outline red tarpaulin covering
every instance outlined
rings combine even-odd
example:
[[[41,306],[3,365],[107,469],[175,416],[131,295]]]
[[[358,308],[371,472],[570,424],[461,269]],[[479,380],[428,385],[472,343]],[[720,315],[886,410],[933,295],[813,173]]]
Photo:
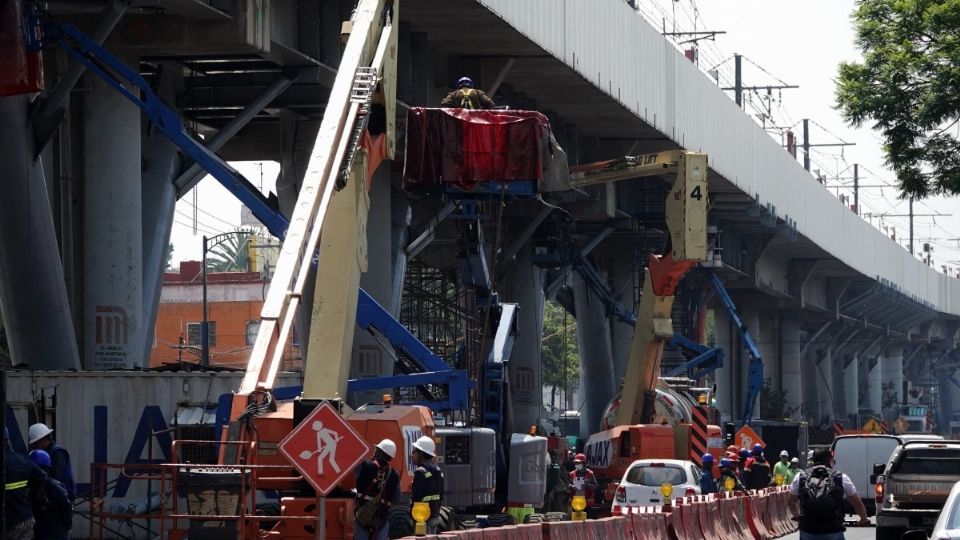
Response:
[[[549,139],[549,121],[542,113],[532,111],[410,108],[407,115],[405,168],[404,169],[404,189],[434,189],[448,183],[469,191],[481,182],[538,181],[542,178],[542,159],[543,143]]]
[[[43,88],[43,82],[41,56],[39,52],[33,53],[27,53],[23,34],[21,30],[20,2],[13,0],[0,0],[0,96],[8,96],[20,94],[37,92]]]

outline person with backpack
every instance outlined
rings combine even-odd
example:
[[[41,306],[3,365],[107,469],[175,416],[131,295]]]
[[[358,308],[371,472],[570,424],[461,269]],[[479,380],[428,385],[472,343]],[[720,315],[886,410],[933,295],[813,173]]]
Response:
[[[844,540],[844,518],[843,501],[845,497],[860,517],[859,526],[869,525],[869,519],[865,508],[857,493],[856,487],[847,475],[832,468],[832,453],[829,448],[816,450],[812,459],[812,466],[798,473],[790,485],[789,491],[788,504],[793,519],[799,522],[800,540]]]
[[[37,449],[30,452],[29,457],[34,464],[46,473],[45,479],[31,495],[32,510],[35,518],[34,535],[34,540],[68,540],[73,520],[73,508],[64,485],[52,476],[53,464],[50,456],[46,451]]]
[[[468,77],[461,77],[457,82],[457,89],[449,93],[441,102],[441,107],[446,108],[479,109],[493,109],[495,105],[494,101],[485,93],[481,90],[475,89],[473,81]]]
[[[362,462],[356,469],[357,479],[357,491],[355,515],[354,536],[355,540],[387,540],[389,533],[389,507],[400,500],[400,482],[399,473],[390,466],[390,461],[396,456],[397,446],[392,440],[384,439],[375,445],[373,458]]]

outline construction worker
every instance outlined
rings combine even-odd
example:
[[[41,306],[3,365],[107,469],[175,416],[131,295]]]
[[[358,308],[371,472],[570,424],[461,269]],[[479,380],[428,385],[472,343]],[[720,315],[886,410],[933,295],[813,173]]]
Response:
[[[758,443],[753,446],[751,454],[744,465],[744,480],[748,489],[762,489],[770,486],[771,476],[771,468],[763,453],[764,449],[762,445]]]
[[[428,502],[430,509],[430,516],[427,521],[427,534],[437,534],[440,517],[441,496],[443,487],[443,473],[434,461],[436,454],[436,446],[434,440],[428,436],[422,436],[413,443],[412,458],[416,467],[412,487],[411,501],[414,503],[419,502]]]
[[[745,473],[744,470],[747,461],[750,457],[750,451],[743,447],[739,449],[738,454],[739,459],[737,465],[737,471],[740,477],[743,478]]]
[[[800,471],[800,465],[799,458],[793,457],[787,470],[787,475],[785,480],[784,485],[789,485]]]
[[[468,77],[461,77],[457,82],[457,89],[449,93],[441,102],[441,107],[448,108],[477,109],[492,109],[496,106],[493,101],[487,94],[480,90],[474,88],[474,82]]]
[[[44,473],[25,456],[13,450],[9,437],[9,432],[5,427],[4,432],[4,462],[5,476],[4,483],[6,540],[33,540],[35,520],[30,501],[30,493],[35,491],[44,481]]]
[[[51,476],[63,484],[71,501],[76,497],[75,486],[69,454],[66,449],[56,444],[53,440],[53,429],[42,423],[36,423],[28,427],[28,441],[30,450],[40,449],[45,451],[50,455],[52,462]]]
[[[392,440],[384,439],[375,445],[373,458],[364,461],[356,468],[357,482],[357,495],[355,515],[354,538],[358,540],[374,539],[379,540],[387,540],[389,533],[389,507],[401,499],[399,473],[390,466],[390,461],[396,457],[397,447]]]
[[[746,490],[740,478],[732,461],[727,458],[722,458],[719,463],[719,478],[717,484],[720,490],[727,491],[731,491],[735,490],[742,491]]]
[[[32,510],[35,517],[34,534],[35,540],[68,540],[73,520],[73,508],[64,486],[50,475],[52,468],[52,460],[46,451],[37,449],[30,452],[30,460],[47,474],[43,485],[38,488],[32,498]]]
[[[586,467],[586,456],[582,453],[577,453],[574,458],[574,470],[569,473],[569,481],[568,483],[572,496],[582,494],[586,499],[589,505],[595,504],[596,490],[598,484],[594,472]]]
[[[773,480],[776,485],[788,485],[789,483],[787,480],[789,471],[790,457],[787,450],[782,450],[779,455],[780,460],[773,466]]]
[[[702,461],[703,467],[699,482],[700,482],[701,493],[705,495],[717,492],[717,485],[714,476],[713,470],[714,458],[712,454],[707,453],[702,456]]]

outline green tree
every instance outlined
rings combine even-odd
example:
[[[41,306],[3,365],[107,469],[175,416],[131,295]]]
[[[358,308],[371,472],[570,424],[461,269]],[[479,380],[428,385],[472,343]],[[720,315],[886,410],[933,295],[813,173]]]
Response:
[[[167,271],[171,271],[175,270],[173,266],[173,261],[174,245],[172,242],[168,244],[168,249],[166,255],[166,260],[165,267]]]
[[[787,406],[787,390],[779,390],[773,387],[771,379],[766,378],[763,383],[760,395],[760,418],[766,420],[781,420],[789,418],[800,409],[795,406]]]
[[[960,194],[960,145],[956,129],[960,114],[960,0],[859,0],[852,16],[857,35],[856,43],[863,54],[863,62],[841,63],[837,83],[837,105],[845,120],[858,127],[869,121],[882,136],[887,164],[896,172],[902,196],[923,196],[942,193]]]
[[[546,302],[544,310],[543,336],[541,353],[542,375],[543,385],[552,388],[552,406],[566,407],[566,404],[555,404],[556,395],[565,389],[570,396],[579,384],[579,357],[576,333],[576,323],[574,318],[566,313],[565,309],[557,303],[551,302]]]
[[[249,267],[249,246],[253,236],[242,229],[236,229],[236,233],[221,239],[219,243],[208,251],[207,260],[207,267],[209,272],[247,271]]]

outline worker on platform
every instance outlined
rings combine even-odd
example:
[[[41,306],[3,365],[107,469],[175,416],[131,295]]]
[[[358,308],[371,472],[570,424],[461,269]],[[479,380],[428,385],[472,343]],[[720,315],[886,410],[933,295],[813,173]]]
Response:
[[[581,493],[586,499],[589,505],[595,504],[597,481],[594,472],[586,466],[586,456],[582,453],[578,453],[574,458],[574,470],[569,473],[569,481],[568,483],[572,497]]]
[[[56,444],[53,440],[53,429],[42,423],[35,423],[28,428],[29,450],[41,449],[46,451],[50,456],[52,463],[51,476],[63,484],[71,501],[76,497],[74,479],[69,454],[66,449]]]
[[[4,432],[4,467],[5,471],[4,486],[5,505],[4,509],[6,533],[5,540],[32,540],[34,536],[34,528],[35,520],[30,501],[30,494],[34,492],[43,484],[44,478],[43,472],[38,468],[25,456],[14,450],[9,439],[9,431],[5,427]]]
[[[414,503],[419,502],[428,502],[430,509],[430,516],[427,521],[427,534],[437,534],[440,517],[441,496],[443,487],[443,473],[434,461],[436,454],[436,446],[434,440],[428,436],[422,436],[413,443],[412,458],[416,467],[412,487],[411,501]]]
[[[745,491],[746,489],[743,484],[734,464],[729,458],[722,458],[719,463],[719,477],[717,484],[719,489],[725,491]]]
[[[32,510],[35,517],[34,534],[35,540],[65,540],[69,538],[73,520],[73,508],[63,484],[51,476],[52,462],[50,455],[46,451],[37,449],[30,452],[29,457],[33,463],[47,474],[43,484],[36,489],[31,499]]]
[[[711,453],[702,454],[702,472],[699,481],[702,494],[706,495],[707,494],[717,493],[717,485],[714,476],[713,466],[714,464],[714,457]]]
[[[753,446],[751,454],[744,465],[744,479],[746,486],[750,489],[762,489],[768,487],[771,482],[771,468],[764,455],[764,446],[758,443]]]
[[[468,77],[461,77],[457,82],[457,89],[449,93],[441,102],[441,107],[448,108],[477,109],[493,109],[495,105],[494,101],[485,93],[481,90],[474,88],[474,82]]]
[[[793,457],[787,470],[787,476],[785,480],[784,485],[789,485],[800,471],[800,465],[799,458]]]
[[[389,507],[400,500],[400,474],[390,466],[390,461],[396,457],[397,447],[391,439],[384,439],[376,444],[372,459],[365,460],[356,468],[357,480],[357,495],[355,515],[354,538],[358,540],[376,539],[385,540],[389,537]]]
[[[789,483],[787,480],[789,472],[790,458],[789,454],[787,450],[781,450],[779,456],[780,460],[773,466],[773,481],[775,485],[788,485]]]

